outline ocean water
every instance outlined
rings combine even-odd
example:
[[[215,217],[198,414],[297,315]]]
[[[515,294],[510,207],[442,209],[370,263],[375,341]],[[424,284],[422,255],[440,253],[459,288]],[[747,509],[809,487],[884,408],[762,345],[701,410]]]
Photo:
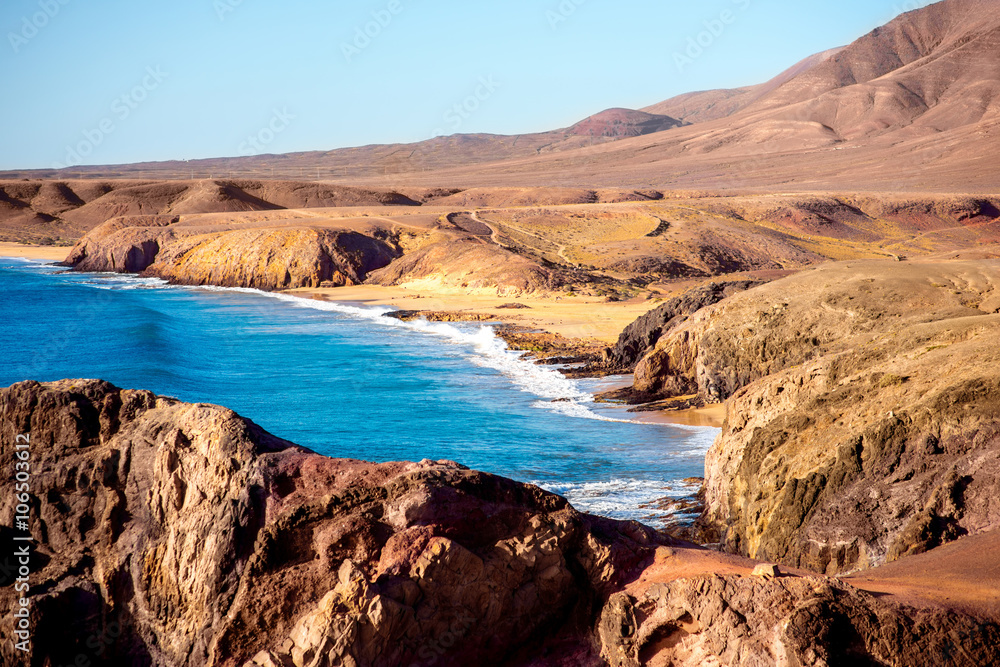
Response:
[[[667,518],[662,511],[643,507],[660,499],[688,495],[696,489],[682,480],[703,475],[703,458],[717,430],[635,422],[622,408],[593,403],[596,381],[570,381],[551,368],[535,365],[508,349],[488,325],[415,322],[405,323],[381,315],[389,309],[362,308],[245,290],[169,286],[159,280],[120,275],[72,273],[45,263],[0,258],[0,387],[27,379],[100,378],[122,387],[146,389],[186,401],[225,405],[275,434],[326,455],[374,461],[444,459],[537,485],[565,496],[580,510],[659,525]]]

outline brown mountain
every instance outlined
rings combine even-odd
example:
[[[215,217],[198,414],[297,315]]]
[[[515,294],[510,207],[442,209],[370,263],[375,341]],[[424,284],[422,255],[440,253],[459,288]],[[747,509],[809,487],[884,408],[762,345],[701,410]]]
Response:
[[[322,152],[77,169],[82,176],[166,178],[231,175],[328,179],[384,186],[414,185],[459,187],[545,185],[556,186],[721,189],[878,190],[993,192],[1000,186],[1000,173],[990,157],[1000,146],[1000,0],[948,0],[903,15],[843,48],[810,57],[763,85],[726,91],[709,91],[671,99],[642,111],[608,110],[564,130],[511,137],[496,135],[454,135],[406,145],[370,146]]]
[[[633,110],[616,108],[593,115],[567,128],[523,135],[459,134],[437,137],[411,144],[379,144],[326,151],[313,151],[288,154],[217,158],[197,160],[138,163],[126,165],[87,166],[58,170],[40,170],[0,172],[0,177],[15,178],[25,177],[148,178],[181,178],[185,179],[231,177],[317,179],[353,179],[443,169],[496,162],[501,160],[529,158],[543,154],[570,151],[583,147],[672,129],[687,124],[675,118]]]
[[[720,89],[688,93],[680,95],[642,109],[646,113],[668,115],[689,123],[705,122],[731,116],[787,82],[842,51],[844,47],[838,47],[809,56],[769,81],[761,84],[733,89]]]
[[[594,115],[572,126],[565,133],[569,135],[612,138],[620,138],[646,135],[671,129],[687,124],[670,116],[620,108],[613,108]]]

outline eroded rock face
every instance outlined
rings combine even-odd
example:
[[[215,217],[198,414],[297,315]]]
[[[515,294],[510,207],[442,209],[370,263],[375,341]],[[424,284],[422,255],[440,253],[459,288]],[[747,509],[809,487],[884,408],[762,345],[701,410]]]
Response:
[[[162,244],[174,239],[174,234],[166,227],[178,221],[177,216],[154,215],[139,215],[114,218],[94,229],[72,248],[64,263],[80,271],[140,273],[154,262]]]
[[[1000,661],[1000,630],[995,622],[960,614],[904,608],[825,577],[796,574],[669,541],[643,526],[579,514],[562,499],[539,489],[443,462],[377,464],[323,457],[279,439],[223,407],[187,404],[91,379],[50,383],[24,382],[0,391],[0,466],[12,470],[14,437],[30,433],[32,470],[31,532],[35,542],[31,578],[33,664],[227,665],[251,667],[322,665],[506,665],[514,666],[683,665],[981,665]],[[12,642],[12,617],[0,625],[0,657],[4,664],[22,664]],[[0,512],[14,514],[13,479],[0,481]],[[0,576],[0,606],[14,604],[14,578]],[[0,542],[12,544],[13,530],[3,527]]]
[[[726,549],[756,558],[774,560],[832,574],[875,565],[1000,525],[1000,513],[991,504],[1000,490],[1000,320],[997,311],[1000,265],[993,260],[927,263],[864,262],[824,266],[738,295],[700,311],[660,340],[636,371],[637,388],[676,394],[699,393],[706,401],[729,398],[727,422],[706,460],[706,540],[720,540]]]
[[[166,216],[133,216],[110,220],[91,232],[75,246],[64,263],[78,270],[139,273],[179,284],[256,288],[270,290],[306,287],[356,285],[364,281],[369,272],[386,266],[400,254],[388,241],[348,230],[297,228],[265,228],[199,233],[174,225],[179,218]]]
[[[143,391],[121,390],[101,381],[24,382],[0,391],[3,446],[0,465],[12,470],[14,436],[30,432],[33,470],[32,534],[37,543],[37,571],[32,574],[34,663],[73,664],[81,655],[95,664],[216,665],[426,665],[502,664],[547,642],[586,664],[599,663],[590,640],[590,623],[605,599],[648,557],[657,540],[649,528],[578,514],[563,499],[536,488],[442,462],[375,464],[326,458],[275,438],[223,407],[184,404]],[[10,623],[0,628],[3,664],[15,664]],[[13,480],[4,477],[0,510],[13,515]],[[0,604],[9,609],[14,597],[13,581],[0,588]]]
[[[653,584],[635,595],[625,592],[614,594],[602,613],[599,630],[603,656],[611,667],[637,667],[644,665],[687,667],[722,665],[729,667],[815,667],[891,665],[895,666],[960,664],[991,665],[998,657],[999,627],[950,612],[906,609],[884,603],[869,595],[827,578],[775,578],[708,575]]]
[[[647,313],[628,326],[621,334],[618,341],[611,351],[606,363],[623,371],[631,372],[639,361],[654,347],[661,336],[680,324],[696,312],[742,291],[764,284],[762,281],[745,281],[715,282],[695,288],[678,297],[673,298]]]
[[[397,255],[395,249],[383,241],[352,231],[301,229],[234,230],[219,234],[185,238],[163,248],[143,274],[163,278],[177,284],[214,285],[229,287],[249,287],[267,290],[307,287],[356,285],[364,281],[368,273],[389,264]]]

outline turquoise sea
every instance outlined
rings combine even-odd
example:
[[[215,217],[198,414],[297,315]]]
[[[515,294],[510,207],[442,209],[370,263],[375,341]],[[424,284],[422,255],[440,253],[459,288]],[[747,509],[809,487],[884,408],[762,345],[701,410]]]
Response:
[[[688,495],[696,489],[681,480],[702,475],[705,453],[717,430],[637,422],[621,408],[592,402],[598,381],[570,381],[551,368],[536,365],[509,351],[488,325],[404,322],[382,316],[387,309],[370,309],[245,290],[169,286],[158,280],[125,275],[72,273],[46,263],[0,258],[0,387],[27,379],[102,378],[122,387],[146,389],[186,401],[214,403],[229,407],[275,434],[326,455],[374,461],[444,459],[538,485],[567,497],[578,509],[616,518],[631,518],[658,525],[664,512],[642,507],[663,497]]]

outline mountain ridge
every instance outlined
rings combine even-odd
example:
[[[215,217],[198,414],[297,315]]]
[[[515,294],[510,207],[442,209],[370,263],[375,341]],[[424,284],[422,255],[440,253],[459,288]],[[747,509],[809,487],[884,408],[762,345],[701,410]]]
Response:
[[[4,172],[0,177],[96,177],[187,178],[215,176],[328,180],[346,184],[474,187],[541,185],[548,186],[734,189],[788,187],[810,190],[874,189],[881,190],[991,192],[1000,187],[1000,177],[982,159],[1000,145],[1000,0],[946,0],[900,16],[843,47],[809,56],[764,84],[734,89],[688,93],[638,110],[608,109],[563,129],[523,135],[458,134],[411,144],[376,145],[290,154],[75,168],[71,173],[49,170]]]

